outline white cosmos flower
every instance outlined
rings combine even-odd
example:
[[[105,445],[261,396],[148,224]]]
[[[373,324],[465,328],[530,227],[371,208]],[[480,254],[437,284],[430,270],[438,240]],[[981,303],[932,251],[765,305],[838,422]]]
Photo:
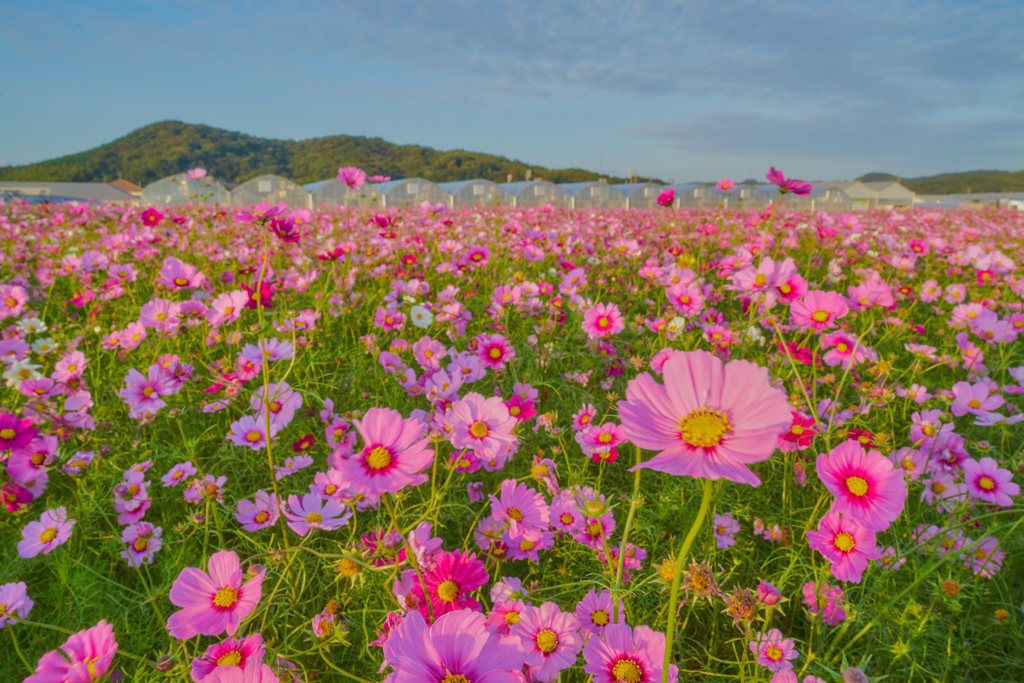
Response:
[[[31,346],[32,350],[39,354],[45,354],[53,352],[57,347],[56,342],[50,338],[44,338],[36,340]]]
[[[26,318],[19,321],[16,326],[20,331],[30,334],[37,333],[42,333],[46,332],[48,328],[44,322],[38,318]]]
[[[19,385],[22,381],[41,378],[42,376],[37,370],[42,366],[32,363],[27,359],[16,361],[10,364],[7,369],[2,375],[8,387],[13,387]]]
[[[424,329],[429,328],[433,321],[433,314],[423,306],[418,304],[412,307],[410,311],[410,316],[412,324],[419,328]]]

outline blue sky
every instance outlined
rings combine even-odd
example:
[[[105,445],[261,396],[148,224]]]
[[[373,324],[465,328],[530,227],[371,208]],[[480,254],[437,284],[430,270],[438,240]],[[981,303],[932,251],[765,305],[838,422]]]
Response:
[[[273,138],[300,139],[337,134],[365,135],[395,142],[492,153],[550,167],[575,166],[622,175],[630,169],[668,180],[762,177],[769,165],[808,179],[848,179],[873,170],[909,176],[978,169],[1021,170],[1024,160],[1024,2],[785,2],[659,2],[457,1],[159,2],[0,2],[0,165],[30,163],[92,148],[154,121],[174,119]]]

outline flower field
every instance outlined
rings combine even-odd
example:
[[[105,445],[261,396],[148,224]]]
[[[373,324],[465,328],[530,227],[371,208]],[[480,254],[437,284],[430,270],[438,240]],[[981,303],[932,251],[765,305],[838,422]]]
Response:
[[[1019,483],[1024,467],[1024,238],[1024,214],[1009,210],[886,210],[839,214],[786,211],[786,195],[811,189],[771,169],[781,199],[770,211],[594,210],[414,207],[387,211],[191,205],[155,210],[120,205],[0,203],[0,356],[4,385],[0,392],[0,631],[0,681],[394,682],[423,683],[742,681],[1024,681],[1024,528]]]

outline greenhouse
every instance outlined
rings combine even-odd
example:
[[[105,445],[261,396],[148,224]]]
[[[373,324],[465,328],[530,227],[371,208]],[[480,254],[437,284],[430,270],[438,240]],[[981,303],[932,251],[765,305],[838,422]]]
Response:
[[[296,183],[276,175],[260,175],[243,183],[230,192],[230,202],[235,205],[242,206],[251,206],[262,202],[266,202],[272,205],[285,202],[292,208],[310,208],[310,194]]]
[[[466,180],[438,184],[440,188],[451,194],[453,206],[491,205],[495,204],[512,205],[513,196],[501,186],[489,180],[483,179]]]
[[[351,189],[335,177],[301,186],[304,190],[310,194],[310,208],[317,209],[324,207],[344,207],[365,208],[372,205],[378,195],[375,184],[365,184],[361,187]]]
[[[196,180],[190,179],[183,173],[160,179],[149,184],[144,187],[141,194],[141,200],[144,205],[154,206],[183,205],[195,201],[210,204],[228,204],[229,191],[217,181],[209,177]]]
[[[645,209],[650,209],[657,208],[657,198],[666,188],[658,183],[625,183],[611,186],[624,194],[628,200],[630,208]]]
[[[513,196],[513,206],[521,208],[537,207],[549,204],[557,208],[572,208],[572,196],[562,188],[550,182],[540,180],[505,183],[500,186]]]
[[[629,204],[626,195],[608,184],[600,182],[578,182],[574,183],[559,184],[558,186],[569,194],[571,198],[571,208],[579,209],[586,208],[628,208]]]
[[[796,211],[808,210],[849,211],[853,208],[853,203],[850,197],[842,190],[836,187],[827,185],[813,188],[808,196],[801,196],[789,193],[785,195],[782,202],[782,206],[785,210]],[[777,190],[772,186],[768,186],[765,191]]]
[[[421,178],[409,178],[411,179],[394,180],[376,185],[381,200],[380,204],[382,208],[392,207],[403,208],[410,206],[417,206],[426,200],[432,204],[441,203],[450,206],[451,195],[435,183]]]

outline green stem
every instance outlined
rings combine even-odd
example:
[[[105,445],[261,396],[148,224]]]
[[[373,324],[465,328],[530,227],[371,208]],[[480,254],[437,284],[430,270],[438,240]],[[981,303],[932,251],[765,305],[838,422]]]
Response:
[[[708,479],[702,479],[703,493],[699,510],[695,519],[681,547],[676,560],[671,588],[667,632],[667,643],[663,664],[662,683],[668,683],[671,658],[676,635],[675,630],[675,624],[679,593],[682,565],[702,524],[710,506],[712,486],[712,482]]]
[[[618,593],[624,569],[624,563],[628,537],[639,499],[641,469],[637,468],[634,475],[634,484],[630,508],[627,517],[620,546],[618,568],[612,592],[613,604],[613,623],[618,623],[619,603]],[[642,450],[637,446],[636,451],[637,466],[642,462]]]

